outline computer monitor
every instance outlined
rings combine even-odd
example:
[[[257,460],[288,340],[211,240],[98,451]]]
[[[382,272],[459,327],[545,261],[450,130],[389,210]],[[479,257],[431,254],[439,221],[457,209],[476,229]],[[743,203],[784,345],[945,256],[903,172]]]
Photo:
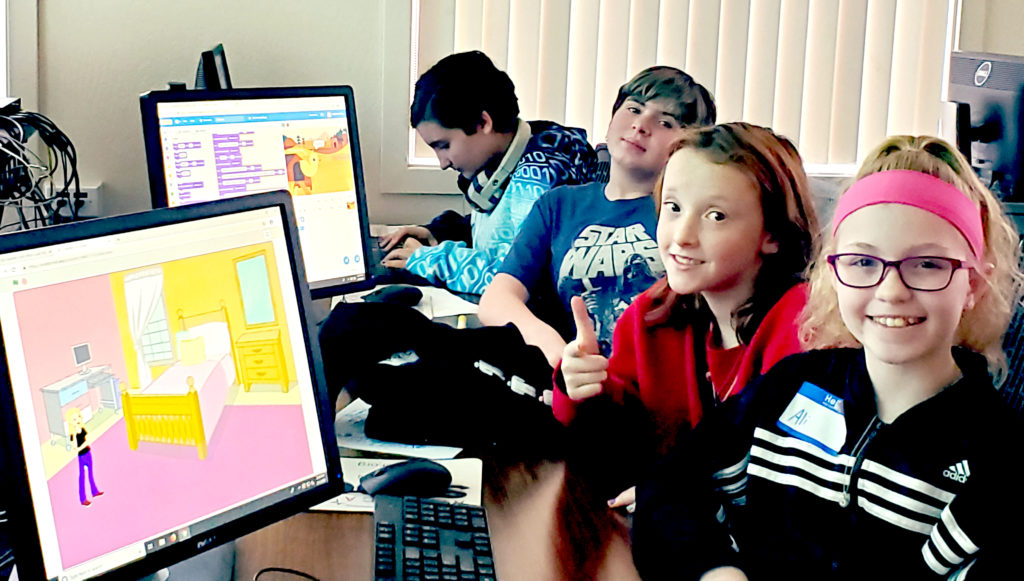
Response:
[[[315,324],[307,317],[310,307],[289,194],[282,192],[108,218],[0,236],[0,442],[3,490],[20,579],[135,579],[304,509],[339,493],[342,485],[331,410],[326,398]],[[76,369],[66,350],[87,341],[92,360],[86,376]]]
[[[948,100],[959,104],[957,125],[959,129],[957,137],[958,146],[969,160],[986,186],[1006,202],[1015,203],[1024,202],[1024,149],[1024,57],[972,52],[952,52],[950,62]]]
[[[194,86],[195,90],[219,90],[232,89],[232,85],[223,44],[218,44],[212,50],[202,51],[197,69]]]
[[[292,194],[309,285],[314,298],[370,287],[369,231],[356,116],[352,89],[347,86],[320,87],[270,88],[208,92],[196,91],[155,91],[144,94],[140,99],[153,207],[176,206],[279,189],[289,190]]]
[[[71,348],[75,366],[80,367],[84,373],[86,370],[85,365],[89,363],[92,359],[91,354],[91,349],[89,343],[82,343],[84,344],[74,345]]]

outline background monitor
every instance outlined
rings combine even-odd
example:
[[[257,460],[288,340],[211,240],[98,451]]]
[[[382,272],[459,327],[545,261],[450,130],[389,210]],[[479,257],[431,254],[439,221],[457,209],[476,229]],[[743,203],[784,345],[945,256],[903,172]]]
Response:
[[[294,226],[290,196],[282,192],[95,220],[0,237],[0,478],[20,579],[135,579],[305,509],[340,492],[341,478],[331,410],[324,386],[320,354]],[[87,338],[93,363],[85,377],[79,373],[66,351]],[[79,444],[89,446],[88,457],[78,451]]]
[[[72,353],[75,366],[83,366],[92,361],[90,345],[86,343],[72,346]]]
[[[195,90],[219,90],[232,89],[232,85],[225,53],[222,44],[218,44],[212,50],[202,51],[197,69],[194,86]]]
[[[208,92],[198,91],[154,91],[143,95],[140,100],[153,207],[177,206],[280,189],[291,191],[309,285],[315,298],[368,287],[371,270],[368,247],[369,232],[356,115],[352,89],[346,86],[271,88]]]
[[[958,146],[970,161],[984,184],[1006,202],[1024,202],[1024,153],[1022,149],[1024,130],[1024,57],[972,52],[953,52],[950,61],[950,82],[947,100],[958,103],[957,136]]]

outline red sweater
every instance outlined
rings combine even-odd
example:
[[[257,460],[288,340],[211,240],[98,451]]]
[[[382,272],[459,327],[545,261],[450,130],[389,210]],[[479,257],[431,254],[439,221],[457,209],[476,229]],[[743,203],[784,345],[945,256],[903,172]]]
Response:
[[[698,344],[705,350],[712,383],[720,400],[735,395],[753,378],[763,373],[782,358],[803,351],[798,340],[798,317],[807,300],[807,284],[799,284],[786,292],[764,318],[749,344],[727,349],[709,347],[710,327],[696,339],[693,327],[679,329],[665,325],[651,326],[643,321],[653,301],[647,291],[638,296],[616,323],[613,339],[613,351],[609,361],[608,378],[604,381],[602,395],[621,402],[627,397],[638,397],[650,413],[663,444],[673,441],[678,430],[695,426],[701,417],[702,411],[693,353]],[[554,390],[553,409],[556,417],[565,425],[574,418],[577,404],[566,395],[562,385]],[[555,371],[556,382],[561,382],[560,370]]]

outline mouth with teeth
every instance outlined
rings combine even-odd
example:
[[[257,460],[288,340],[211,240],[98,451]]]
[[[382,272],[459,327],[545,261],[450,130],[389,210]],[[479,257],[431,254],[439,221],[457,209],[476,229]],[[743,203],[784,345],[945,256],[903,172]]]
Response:
[[[703,261],[688,257],[684,256],[676,255],[672,255],[672,259],[674,263],[680,266],[694,266],[699,265],[703,263]]]
[[[869,319],[878,324],[884,327],[893,328],[903,328],[913,326],[921,323],[926,319],[922,317],[883,316],[869,316]]]

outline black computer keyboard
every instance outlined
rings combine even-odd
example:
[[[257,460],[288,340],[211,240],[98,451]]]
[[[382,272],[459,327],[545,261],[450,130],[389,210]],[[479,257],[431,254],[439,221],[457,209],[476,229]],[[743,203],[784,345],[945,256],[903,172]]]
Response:
[[[409,497],[379,496],[375,497],[375,579],[379,581],[402,580],[473,581],[495,581],[496,575],[484,508]]]

